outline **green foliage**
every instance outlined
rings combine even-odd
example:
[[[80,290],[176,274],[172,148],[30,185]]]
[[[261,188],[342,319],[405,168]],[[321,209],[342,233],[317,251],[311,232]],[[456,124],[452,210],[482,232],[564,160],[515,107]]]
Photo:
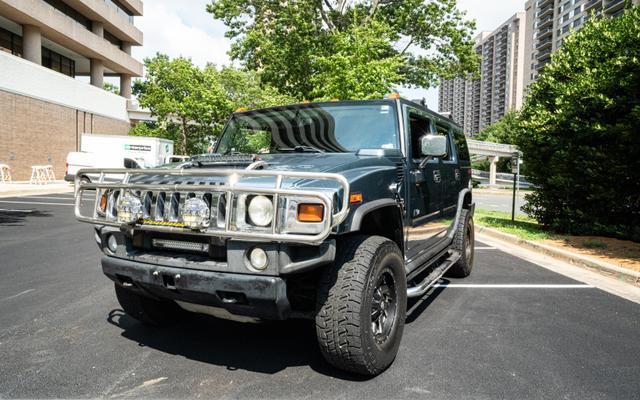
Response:
[[[119,95],[120,95],[120,89],[118,86],[108,82],[105,82],[103,85],[103,89],[106,91]]]
[[[473,137],[473,139],[497,143],[508,144],[512,144],[516,143],[516,136],[519,131],[519,120],[517,111],[509,111],[497,122],[485,128]]]
[[[260,71],[263,81],[298,99],[367,98],[390,92],[396,85],[412,85],[426,87],[436,85],[440,77],[449,78],[477,72],[478,57],[473,48],[472,34],[476,23],[465,20],[465,15],[457,9],[456,0],[436,0],[427,2],[423,0],[388,1],[376,0],[360,1],[350,0],[293,0],[284,2],[279,0],[212,0],[207,9],[215,18],[223,21],[228,27],[227,36],[233,40],[231,58],[241,61],[247,69]]]
[[[132,88],[142,107],[149,108],[152,114],[157,117],[157,124],[139,124],[130,131],[132,135],[161,137],[174,140],[177,154],[191,154],[205,152],[221,130],[230,113],[239,108],[260,108],[294,101],[290,97],[282,95],[268,85],[263,85],[257,74],[228,67],[219,70],[213,65],[208,65],[204,68],[196,67],[190,59],[180,57],[173,59],[158,53],[156,57],[145,59],[146,79],[136,81]]]
[[[317,71],[310,77],[310,82],[313,88],[310,95],[314,99],[328,100],[332,98],[345,99],[358,99],[381,98],[390,92],[392,88],[402,77],[400,71],[403,65],[403,58],[395,54],[390,41],[392,34],[388,26],[375,22],[365,26],[354,25],[344,32],[338,32],[329,38],[334,52],[312,57],[312,61]]]
[[[531,182],[539,188],[527,197],[528,204],[526,211],[540,222],[556,230],[568,233],[613,236],[640,241],[640,7],[633,7],[617,18],[591,20],[581,30],[567,38],[561,50],[555,53],[538,81],[531,86],[528,99],[521,113],[520,133],[516,137],[516,143],[524,153]]]

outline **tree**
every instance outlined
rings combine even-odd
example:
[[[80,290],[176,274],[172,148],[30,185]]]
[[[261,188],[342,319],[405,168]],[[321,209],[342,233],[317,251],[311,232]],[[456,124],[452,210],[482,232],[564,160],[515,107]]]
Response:
[[[133,91],[137,96],[141,106],[150,109],[152,114],[158,118],[158,124],[164,127],[177,128],[178,134],[176,145],[177,153],[188,154],[200,149],[200,145],[208,134],[213,134],[217,128],[216,124],[226,116],[231,108],[231,104],[219,85],[217,73],[215,67],[199,68],[192,63],[190,59],[181,57],[171,60],[168,56],[159,53],[155,57],[145,59],[145,80],[137,80],[133,87]]]
[[[176,144],[176,152],[180,154],[204,153],[218,134],[231,113],[238,108],[260,108],[294,102],[292,98],[281,94],[269,85],[263,85],[257,73],[226,67],[219,70],[212,63],[203,68],[196,67],[190,59],[180,57],[172,59],[161,53],[152,58],[145,59],[146,79],[135,81],[133,89],[142,107],[149,108],[153,116],[157,117],[157,123],[140,123],[131,130],[131,135],[160,137],[173,140]]]
[[[120,95],[120,89],[118,86],[108,82],[105,82],[103,85],[103,89],[106,91],[119,95]]]
[[[508,111],[499,121],[485,128],[473,137],[473,139],[497,143],[508,144],[515,144],[517,135],[519,131],[519,120],[517,111]]]
[[[525,155],[531,182],[538,188],[528,198],[527,211],[543,224],[560,231],[576,234],[599,234],[640,240],[640,7],[633,7],[617,18],[605,19],[592,19],[579,31],[567,38],[561,50],[555,53],[536,83],[531,86],[528,98],[521,114],[520,129],[515,141]]]
[[[323,98],[358,98],[369,97],[398,85],[429,87],[435,85],[440,77],[451,78],[476,72],[478,60],[471,36],[475,28],[474,22],[465,20],[465,14],[457,9],[455,0],[364,0],[212,0],[207,9],[214,17],[223,21],[228,27],[226,35],[233,40],[230,54],[233,59],[241,61],[246,68],[260,72],[263,80],[285,93],[300,99]]]

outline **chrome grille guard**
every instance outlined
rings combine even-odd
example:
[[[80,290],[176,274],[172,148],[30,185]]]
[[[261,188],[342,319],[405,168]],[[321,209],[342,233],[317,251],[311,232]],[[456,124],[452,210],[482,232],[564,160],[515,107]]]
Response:
[[[235,169],[209,169],[205,170],[181,169],[82,169],[75,174],[75,217],[80,221],[98,225],[119,227],[123,225],[98,213],[100,200],[103,193],[127,190],[140,192],[191,193],[207,193],[225,197],[226,204],[224,219],[224,227],[211,226],[203,230],[195,231],[182,227],[158,225],[149,225],[137,223],[125,227],[143,230],[233,238],[318,244],[328,237],[333,227],[343,222],[349,211],[349,183],[344,176],[338,174],[324,173]],[[316,234],[293,234],[276,232],[282,211],[277,202],[281,196],[301,197],[315,199],[324,206],[324,215],[322,231]],[[252,232],[231,229],[231,215],[234,210],[233,199],[240,194],[269,195],[273,196],[274,214],[269,232],[261,231]],[[333,214],[333,202],[327,193],[318,188],[308,189],[282,189],[283,179],[336,181],[343,191],[340,208]],[[150,178],[155,175],[161,177],[160,181],[167,181],[169,177],[227,177],[227,184],[153,183],[130,183],[131,178],[145,175]],[[92,216],[82,215],[81,208],[83,195],[86,190],[96,190]],[[243,178],[260,177],[273,178],[275,182],[272,187],[259,187],[241,183]],[[82,182],[80,177],[90,175],[99,176],[97,183]],[[104,183],[107,174],[110,181],[114,180],[113,176],[121,176],[116,183]],[[109,204],[114,200],[110,198]]]

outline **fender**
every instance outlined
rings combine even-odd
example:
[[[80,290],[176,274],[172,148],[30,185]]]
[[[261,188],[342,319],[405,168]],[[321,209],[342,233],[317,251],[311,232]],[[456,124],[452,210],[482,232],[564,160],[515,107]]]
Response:
[[[387,197],[386,199],[380,199],[369,202],[357,208],[354,213],[350,224],[347,231],[353,232],[360,230],[361,225],[362,221],[367,214],[373,211],[385,207],[390,206],[399,207],[396,201]]]

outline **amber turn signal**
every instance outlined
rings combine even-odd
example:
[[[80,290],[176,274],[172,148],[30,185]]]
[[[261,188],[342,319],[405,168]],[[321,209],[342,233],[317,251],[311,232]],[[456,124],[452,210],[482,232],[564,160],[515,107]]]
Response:
[[[358,204],[363,202],[363,197],[362,193],[351,193],[349,197],[349,203],[352,204]]]
[[[324,206],[321,204],[300,204],[298,207],[298,214],[297,219],[301,222],[311,222],[315,223],[323,221],[324,210]]]
[[[100,209],[100,211],[105,212],[107,207],[107,196],[106,194],[102,194],[99,205]]]

